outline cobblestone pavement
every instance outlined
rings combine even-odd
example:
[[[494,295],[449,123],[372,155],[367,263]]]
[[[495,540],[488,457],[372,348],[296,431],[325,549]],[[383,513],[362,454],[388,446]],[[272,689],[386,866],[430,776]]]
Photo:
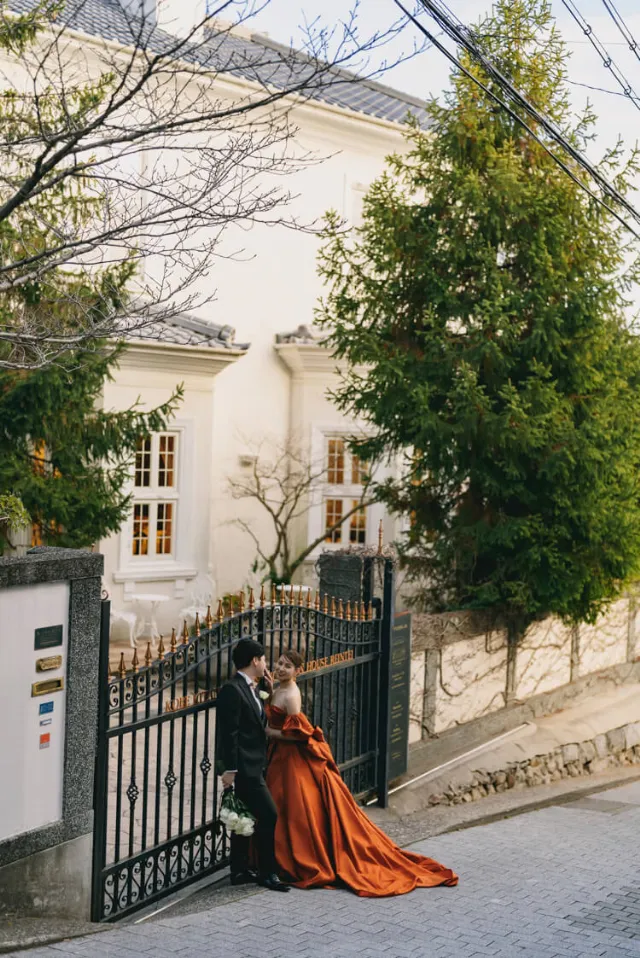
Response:
[[[171,911],[140,924],[128,924],[100,935],[30,950],[29,958],[131,958],[148,955],[157,958],[187,958],[196,954],[213,958],[378,958],[483,958],[629,958],[640,955],[640,783],[634,783],[562,806],[551,807],[506,820],[440,836],[413,846],[456,870],[461,877],[458,888],[420,890],[397,899],[360,899],[345,891],[320,890],[305,892],[294,890],[286,897],[264,892],[234,902],[221,904],[196,913],[171,915]]]

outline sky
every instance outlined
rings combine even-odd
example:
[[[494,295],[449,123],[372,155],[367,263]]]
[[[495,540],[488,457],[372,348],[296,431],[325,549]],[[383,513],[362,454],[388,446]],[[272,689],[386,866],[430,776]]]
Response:
[[[614,144],[620,134],[630,147],[640,138],[640,100],[636,105],[622,94],[614,77],[604,66],[587,38],[570,16],[561,0],[552,0],[552,10],[572,54],[569,71],[576,110],[581,110],[588,98],[599,117],[596,129],[599,138],[589,151],[589,158],[598,161],[604,148]],[[349,0],[269,0],[251,21],[252,29],[268,34],[275,40],[300,46],[304,43],[301,24],[316,21],[330,28],[341,21],[350,5]],[[380,81],[418,97],[441,94],[448,84],[450,66],[443,54],[432,48],[386,71]],[[640,46],[637,56],[630,50],[608,13],[602,0],[572,0],[640,98]],[[392,23],[399,12],[393,0],[359,0],[358,24],[361,36],[368,36]],[[450,10],[465,24],[474,25],[491,7],[490,0],[446,0]],[[383,56],[395,61],[399,53],[408,53],[422,37],[410,23],[389,47],[378,53],[369,66],[378,67]],[[640,45],[640,0],[613,0],[615,5]],[[422,12],[425,27],[434,28],[434,22]],[[588,89],[582,83],[609,91],[605,93]]]

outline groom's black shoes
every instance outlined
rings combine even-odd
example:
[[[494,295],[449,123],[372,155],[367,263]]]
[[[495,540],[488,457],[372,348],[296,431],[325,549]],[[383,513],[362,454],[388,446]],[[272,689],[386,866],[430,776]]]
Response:
[[[248,869],[237,873],[230,876],[230,882],[232,886],[236,886],[253,883],[257,883],[258,877],[256,873]]]
[[[266,876],[259,876],[257,880],[257,884],[270,890],[281,892],[290,892],[290,886],[282,882],[276,874],[271,874]]]

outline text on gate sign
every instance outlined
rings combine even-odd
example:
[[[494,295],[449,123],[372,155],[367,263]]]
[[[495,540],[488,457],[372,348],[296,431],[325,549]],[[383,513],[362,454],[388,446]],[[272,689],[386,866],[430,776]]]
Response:
[[[203,690],[193,694],[180,697],[167,702],[165,705],[165,712],[176,712],[213,699],[214,693],[210,690]]]
[[[305,674],[323,669],[342,662],[349,661],[354,659],[354,650],[334,654],[328,657],[315,659],[308,661],[302,670]]]

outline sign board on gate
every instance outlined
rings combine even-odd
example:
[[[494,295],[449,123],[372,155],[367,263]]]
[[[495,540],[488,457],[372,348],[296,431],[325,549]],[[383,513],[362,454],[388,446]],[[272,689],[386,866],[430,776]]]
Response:
[[[402,613],[395,618],[391,634],[390,665],[389,735],[388,780],[392,781],[407,772],[410,711],[411,634],[411,613]]]

